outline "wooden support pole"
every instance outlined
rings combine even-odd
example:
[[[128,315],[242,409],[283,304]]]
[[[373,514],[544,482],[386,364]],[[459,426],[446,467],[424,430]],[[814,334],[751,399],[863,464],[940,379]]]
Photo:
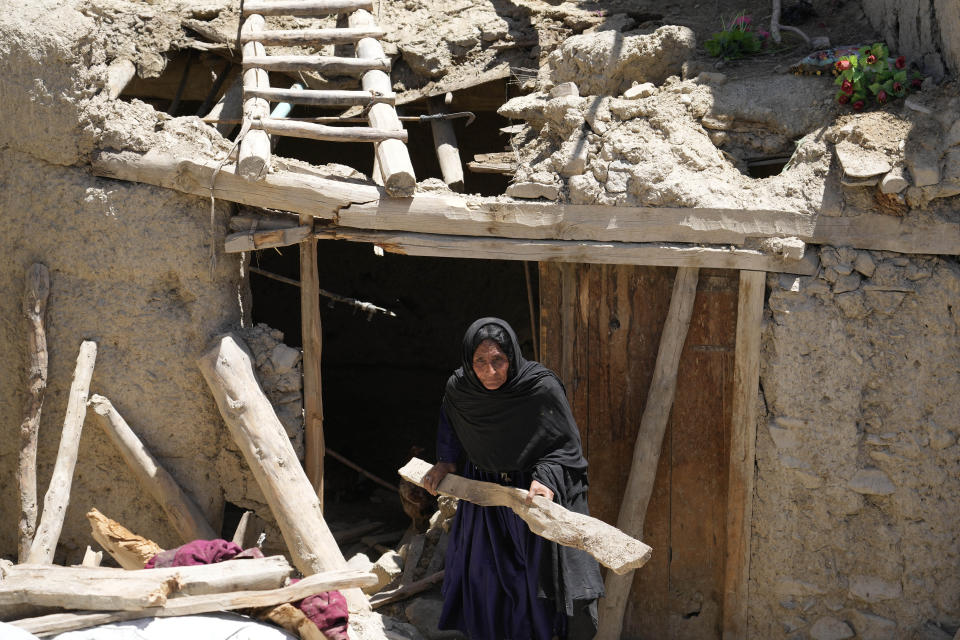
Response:
[[[390,196],[397,197],[408,197],[413,195],[416,187],[416,179],[408,151],[404,143],[397,140],[385,140],[376,146],[376,156],[385,189]],[[394,107],[386,104],[374,104],[368,111],[368,120],[372,128],[398,131],[403,128]],[[388,96],[393,94],[390,76],[381,71],[371,70],[362,75],[362,89]],[[385,56],[382,46],[376,39],[368,38],[356,42],[356,55],[361,58],[380,58]],[[376,25],[372,15],[364,10],[358,10],[348,17],[349,28],[374,28]]]
[[[261,129],[273,135],[303,138],[325,141],[346,142],[362,142],[377,143],[386,140],[398,140],[405,143],[408,138],[407,130],[391,131],[376,129],[369,127],[356,127],[352,126],[340,127],[300,121],[293,121],[277,118],[266,118],[253,122],[252,128]]]
[[[741,271],[740,276],[734,367],[729,476],[727,498],[727,552],[726,557],[723,608],[723,640],[740,640],[748,637],[747,616],[752,508],[754,481],[760,353],[766,273],[751,271]]]
[[[457,141],[452,122],[448,120],[436,119],[430,121],[435,147],[444,182],[454,191],[462,192],[464,179],[463,168]],[[428,99],[429,112],[433,115],[445,113],[447,110],[443,96],[433,96]]]
[[[36,459],[39,425],[47,385],[48,365],[48,356],[44,321],[50,286],[48,269],[44,264],[36,263],[27,271],[23,304],[23,310],[29,324],[27,343],[29,362],[27,373],[29,393],[20,427],[20,445],[18,463],[18,478],[20,502],[20,516],[18,528],[18,558],[20,562],[26,561],[36,531],[37,505]]]
[[[244,136],[240,143],[237,167],[238,174],[247,178],[258,178],[267,173],[271,155],[269,135],[260,129],[250,129]],[[255,68],[244,69],[242,76],[244,92],[243,118],[251,121],[269,116],[270,110],[268,101],[251,93],[257,90],[268,90],[270,85],[267,71]],[[265,22],[262,15],[254,14],[246,17],[240,33],[253,34],[263,30]],[[256,42],[250,42],[242,46],[243,58],[266,55],[264,44]]]
[[[615,573],[629,572],[643,565],[649,559],[652,550],[649,546],[602,521],[583,514],[573,512],[541,496],[534,496],[531,504],[526,501],[527,491],[514,487],[507,487],[493,483],[471,480],[452,473],[445,476],[438,487],[438,492],[484,506],[501,506],[508,507],[527,523],[532,532],[556,543],[584,550]],[[433,465],[417,458],[413,458],[398,472],[402,478],[423,487],[423,477]]]
[[[616,526],[629,535],[641,536],[647,508],[652,494],[662,445],[675,395],[680,357],[691,320],[698,280],[698,268],[679,268],[676,273],[670,305],[661,336],[654,372],[636,439],[630,471]],[[623,618],[634,577],[632,571],[620,575],[608,573],[605,580],[606,597],[599,602],[599,625],[596,640],[618,640],[621,635]]]
[[[45,498],[40,524],[27,556],[27,562],[34,564],[52,564],[69,502],[71,485],[77,458],[82,427],[86,413],[86,404],[97,353],[97,344],[92,341],[82,341],[70,389],[59,449],[53,472]]]
[[[163,550],[158,544],[130,531],[115,521],[105,516],[94,507],[86,515],[91,527],[91,534],[95,541],[123,568],[129,570],[142,570],[148,561]]]
[[[389,71],[391,67],[390,58],[368,59],[332,56],[310,55],[278,55],[274,56],[254,56],[243,59],[243,68],[256,67],[269,71],[289,72],[294,71],[317,71],[329,75],[357,75],[369,70]]]
[[[322,346],[322,322],[319,303],[320,292],[317,247],[317,239],[310,237],[300,243],[300,292],[303,356],[303,386],[305,433],[305,455],[304,464],[307,476],[319,500],[321,512],[323,508],[323,501],[325,441],[323,430],[323,413],[321,368]],[[312,225],[312,216],[301,215],[301,225]]]
[[[349,13],[359,9],[373,10],[373,0],[248,0],[244,5],[244,14],[280,15],[317,16],[331,15],[341,13]]]
[[[253,96],[271,102],[287,102],[295,104],[318,106],[366,106],[370,104],[380,104],[391,105],[395,102],[396,96],[391,90],[374,92],[365,88],[362,90],[326,90],[251,88],[245,86],[245,97]],[[371,127],[391,130],[387,127],[379,127],[371,121]],[[268,117],[268,113],[262,117]]]
[[[199,539],[211,540],[219,537],[207,521],[201,510],[150,452],[106,397],[94,394],[90,399],[89,403],[100,417],[100,425],[147,493],[157,501],[184,543]]]
[[[216,611],[268,606],[300,600],[323,591],[349,589],[358,592],[356,588],[376,584],[376,575],[355,570],[338,570],[310,575],[291,585],[277,589],[232,592],[172,598],[162,606],[146,608],[136,611],[118,611],[95,613],[62,613],[15,621],[10,624],[36,635],[48,635],[121,621],[149,617],[165,617],[191,615]]]
[[[230,333],[217,339],[213,347],[199,359],[198,365],[212,392],[222,416],[237,443],[275,516],[295,565],[305,575],[344,568],[346,563],[323,517],[321,504],[315,488],[306,475],[283,427],[258,383],[249,353],[241,339]],[[369,609],[366,598],[359,590],[352,589],[344,594],[352,611]]]
[[[266,30],[257,33],[241,34],[241,43],[253,42],[255,41],[267,46],[309,45],[344,44],[351,44],[365,38],[381,39],[386,35],[385,31],[376,27],[370,28],[336,28],[285,30]]]

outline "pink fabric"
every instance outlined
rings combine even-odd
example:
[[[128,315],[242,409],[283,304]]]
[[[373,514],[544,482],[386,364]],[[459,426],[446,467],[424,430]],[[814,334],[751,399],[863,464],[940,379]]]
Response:
[[[309,597],[296,604],[329,640],[348,640],[348,610],[345,598],[339,591],[327,591]]]
[[[195,540],[180,547],[162,552],[153,557],[145,566],[145,568],[156,568],[212,564],[240,557],[262,558],[263,554],[259,549],[255,548],[244,551],[238,544],[221,539],[213,540]]]

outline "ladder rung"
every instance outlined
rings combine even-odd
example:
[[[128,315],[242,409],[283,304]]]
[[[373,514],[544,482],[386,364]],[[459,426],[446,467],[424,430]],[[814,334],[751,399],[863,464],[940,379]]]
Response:
[[[395,105],[396,94],[376,95],[367,91],[329,90],[258,89],[250,89],[244,88],[244,100],[252,97],[265,99],[271,102],[288,102],[294,104],[321,106],[365,106],[372,103],[382,103]]]
[[[267,30],[257,33],[241,35],[241,43],[256,41],[268,46],[285,45],[309,45],[342,44],[354,43],[365,38],[372,38],[379,39],[385,37],[385,31],[378,28],[326,28],[322,29],[284,30]]]
[[[394,139],[407,142],[407,130],[390,131],[368,127],[335,127],[312,123],[289,121],[281,119],[268,118],[251,121],[251,129],[261,129],[272,135],[304,138],[327,141],[342,142],[370,142],[375,143],[390,139]]]
[[[263,15],[293,15],[308,16],[329,15],[343,13],[351,13],[360,9],[373,10],[373,0],[247,0],[242,7],[244,15],[258,14]]]
[[[325,56],[290,56],[253,56],[243,58],[243,68],[255,67],[269,71],[319,71],[331,74],[342,74],[361,73],[370,70],[390,71],[391,61],[387,58],[360,58]]]

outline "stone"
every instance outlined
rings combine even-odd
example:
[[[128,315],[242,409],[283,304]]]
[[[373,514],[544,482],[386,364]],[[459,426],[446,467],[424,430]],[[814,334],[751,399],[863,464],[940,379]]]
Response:
[[[960,145],[960,119],[958,119],[951,126],[944,140],[944,146],[949,147],[957,145]]]
[[[555,184],[548,184],[537,182],[519,182],[509,185],[506,191],[506,195],[516,198],[527,199],[533,199],[544,198],[548,200],[556,200],[559,196],[559,187]]]
[[[853,264],[853,268],[867,278],[871,277],[874,273],[876,269],[876,264],[875,262],[868,252],[864,251],[859,252]]]
[[[906,154],[905,161],[910,173],[912,184],[917,187],[923,187],[937,184],[940,180],[940,168],[939,157],[934,150],[923,147],[917,147],[912,152]]]
[[[826,592],[824,589],[815,584],[792,578],[787,578],[779,580],[774,587],[774,592],[779,596],[798,596],[821,595]]]
[[[858,636],[864,638],[872,640],[894,640],[896,636],[897,625],[895,621],[872,613],[868,611],[855,610],[849,614],[850,620]]]
[[[826,49],[830,48],[831,45],[829,37],[825,36],[815,36],[811,38],[810,48],[814,51]]]
[[[888,581],[876,576],[859,575],[855,575],[850,578],[848,591],[850,596],[859,600],[867,602],[879,602],[899,598],[902,594],[902,587],[900,582],[896,582]]]
[[[853,291],[837,295],[835,299],[838,306],[839,306],[845,317],[853,319],[861,319],[869,315],[870,311],[865,304],[863,292],[858,291]]]
[[[836,154],[846,176],[856,179],[866,179],[886,173],[891,170],[891,166],[885,155],[880,151],[869,150],[845,140],[836,145]]]
[[[702,126],[706,129],[720,131],[726,131],[732,128],[734,121],[734,117],[727,114],[707,114],[701,120]]]
[[[880,183],[880,189],[882,193],[887,194],[899,193],[905,190],[910,184],[907,178],[903,166],[896,166],[883,177]]]
[[[443,601],[435,597],[428,596],[418,598],[405,607],[404,612],[408,620],[412,624],[429,640],[443,640],[466,639],[465,635],[458,631],[452,630],[438,630],[438,624],[443,605]]]
[[[904,300],[906,293],[901,291],[865,290],[865,303],[875,312],[890,316],[894,314]]]
[[[896,488],[886,473],[878,469],[862,469],[857,472],[847,485],[852,490],[865,495],[889,495],[895,492]]]
[[[722,85],[726,83],[727,79],[727,75],[719,72],[709,72],[705,71],[698,74],[695,79],[698,83],[705,84]]]
[[[796,448],[801,444],[801,439],[797,433],[791,430],[780,427],[773,424],[768,424],[768,430],[775,445],[779,450]]]
[[[656,92],[656,86],[652,83],[646,82],[642,83],[636,84],[627,89],[623,94],[623,98],[628,99],[636,99],[649,97]]]
[[[366,572],[370,572],[373,566],[373,563],[365,553],[359,552],[350,558],[347,562],[347,568],[354,569]]]
[[[297,365],[301,357],[301,351],[283,344],[279,344],[275,346],[270,355],[270,360],[276,373],[283,373],[291,370]]]
[[[363,592],[370,594],[378,592],[395,579],[402,573],[403,565],[403,559],[399,553],[391,550],[383,553],[373,565],[371,571],[376,575],[378,580],[376,584],[369,587],[364,587]]]
[[[583,174],[586,170],[588,155],[590,147],[586,138],[586,132],[581,128],[571,136],[568,140],[564,141],[554,157],[554,165],[558,173],[563,177],[569,177]],[[555,199],[554,196],[547,199]]]
[[[577,85],[573,82],[565,82],[554,86],[550,91],[549,94],[551,98],[566,96],[575,96],[579,97],[579,91]]]
[[[839,277],[833,284],[833,293],[836,294],[844,293],[857,290],[859,288],[861,277],[859,273],[854,272]]]
[[[602,136],[608,131],[612,115],[610,108],[611,98],[607,97],[595,96],[586,105],[584,111],[584,119],[595,134]]]
[[[516,97],[509,100],[498,108],[497,113],[505,118],[513,120],[524,120],[530,123],[535,128],[541,127],[545,121],[544,111],[548,101],[548,97],[540,92]]]
[[[911,110],[927,115],[933,115],[933,110],[921,103],[919,99],[915,96],[909,96],[904,101],[904,106]]]
[[[810,627],[810,636],[815,640],[843,640],[854,636],[854,632],[845,622],[833,617],[827,616],[819,619]]]
[[[956,435],[951,431],[934,424],[927,424],[927,430],[931,448],[935,450],[942,450],[950,447],[956,443]]]
[[[627,172],[621,171],[610,170],[607,175],[607,179],[605,185],[606,191],[613,193],[622,193],[627,191],[627,187],[631,174]]]
[[[820,252],[820,259],[822,266],[827,267],[835,266],[840,263],[840,258],[838,250],[832,247],[823,247]]]

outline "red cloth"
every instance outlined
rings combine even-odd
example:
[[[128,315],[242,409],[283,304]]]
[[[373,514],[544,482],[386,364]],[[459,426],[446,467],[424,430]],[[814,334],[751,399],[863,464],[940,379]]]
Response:
[[[296,604],[329,640],[348,640],[348,619],[349,615],[345,597],[338,591],[327,591],[309,597]]]

